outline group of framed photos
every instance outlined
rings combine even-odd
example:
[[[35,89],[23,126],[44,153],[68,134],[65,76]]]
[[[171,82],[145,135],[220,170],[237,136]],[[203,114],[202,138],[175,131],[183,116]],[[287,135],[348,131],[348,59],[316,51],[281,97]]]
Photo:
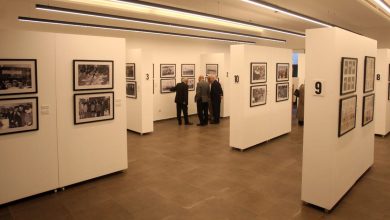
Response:
[[[353,130],[356,126],[357,97],[356,93],[357,81],[358,59],[354,58],[342,57],[341,64],[340,96],[344,96],[350,94],[354,94],[348,97],[341,98],[339,102],[339,113],[338,136],[340,137]],[[375,79],[375,57],[366,56],[364,62],[364,77],[363,90],[364,94],[369,93],[374,91]],[[363,96],[362,122],[362,126],[366,125],[373,121],[374,115],[375,94],[371,93]]]
[[[265,105],[267,100],[267,85],[264,83],[267,83],[267,62],[251,62],[250,65],[250,85],[251,83],[250,90],[250,107],[260,106],[261,105]],[[276,102],[285,101],[289,99],[289,63],[276,63]]]
[[[37,94],[38,90],[37,69],[37,59],[0,59],[0,136],[2,135],[39,130],[38,98],[29,96],[27,95]],[[11,98],[1,98],[4,96],[16,96]]]
[[[114,62],[110,60],[73,60],[74,91],[108,90],[114,88]],[[74,94],[74,124],[79,124],[95,122],[99,121],[112,120],[114,119],[114,91],[103,91],[105,92],[81,93]]]
[[[126,66],[126,96],[129,98],[137,99],[137,82],[135,81],[136,79],[136,72],[135,63],[127,63]]]
[[[172,93],[171,89],[176,86],[176,64],[160,64],[160,93],[163,94],[168,93]],[[182,78],[186,78],[188,79],[188,83],[189,91],[195,91],[195,64],[181,64],[181,76]]]

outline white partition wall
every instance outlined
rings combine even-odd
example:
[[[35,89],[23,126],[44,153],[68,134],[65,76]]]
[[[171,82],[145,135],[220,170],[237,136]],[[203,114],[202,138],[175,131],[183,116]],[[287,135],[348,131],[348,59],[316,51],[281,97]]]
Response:
[[[320,28],[306,31],[306,78],[305,99],[305,120],[303,150],[302,200],[328,210],[332,209],[335,205],[373,163],[374,149],[374,122],[362,127],[363,84],[364,72],[364,62],[365,56],[375,57],[377,52],[377,41],[337,28]],[[340,99],[348,97],[357,95],[356,120],[355,128],[342,136],[338,136],[339,116],[339,105]],[[340,95],[340,85],[342,57],[358,58],[356,92],[346,95]],[[322,95],[315,95],[315,82],[322,82]]]
[[[275,48],[259,46],[239,45],[235,45],[231,47],[231,75],[230,80],[231,84],[230,99],[231,103],[230,114],[230,146],[239,149],[245,149],[284,134],[291,132],[291,104],[292,70],[292,50],[288,49]],[[288,96],[288,100],[279,102],[276,102],[276,63],[289,63],[289,75],[288,80],[282,83],[289,83]],[[251,84],[250,80],[251,62],[267,62],[267,83]],[[267,85],[267,89],[266,104],[254,107],[250,107],[250,87],[257,85]],[[239,76],[239,82],[235,84],[235,76]]]
[[[209,64],[217,64],[218,66],[218,78],[224,93],[224,95],[221,104],[221,117],[228,117],[230,114],[230,105],[229,107],[230,101],[230,90],[229,75],[228,71],[227,62],[225,62],[227,57],[224,53],[214,53],[210,54],[202,54],[201,57],[201,65],[200,70],[202,74],[206,75],[206,65]]]
[[[390,49],[378,49],[376,64],[376,74],[380,74],[380,80],[377,80],[375,85],[376,87],[376,92],[375,113],[375,134],[382,135],[387,135],[390,131],[390,71]]]
[[[56,71],[57,93],[58,131],[59,177],[59,184],[61,187],[125,169],[127,168],[127,148],[126,123],[125,69],[126,45],[125,39],[115,38],[74,35],[56,34]],[[72,86],[73,81],[72,76],[72,61],[75,59],[94,60],[112,60],[114,63],[114,89],[110,89],[99,91],[85,91],[89,93],[94,92],[113,91],[115,96],[114,102],[115,114],[114,120],[75,125],[73,121],[73,95],[80,92],[74,92]]]
[[[39,97],[38,102],[38,106],[49,106],[47,114],[39,114],[39,130],[23,133],[4,135],[0,136],[0,204],[50,190],[58,187],[58,167],[57,144],[56,121],[56,108],[55,69],[55,34],[31,32],[22,32],[6,30],[0,30],[0,59],[37,59],[38,90],[38,94],[23,95],[1,96],[0,98]]]
[[[131,98],[127,97],[126,103],[127,107],[127,129],[133,131],[137,132],[141,134],[153,132],[153,66],[151,62],[151,56],[147,54],[140,49],[133,49],[127,51],[126,63],[135,63],[135,79],[137,87],[137,98]]]

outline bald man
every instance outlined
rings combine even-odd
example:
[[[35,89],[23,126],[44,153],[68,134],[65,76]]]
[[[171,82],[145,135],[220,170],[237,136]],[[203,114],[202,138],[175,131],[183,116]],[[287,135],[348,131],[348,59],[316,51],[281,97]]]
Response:
[[[206,126],[208,123],[208,109],[210,92],[210,88],[208,83],[204,80],[204,76],[200,75],[198,79],[198,82],[196,88],[195,102],[197,103],[197,111],[199,120],[199,124],[196,125],[198,126]]]

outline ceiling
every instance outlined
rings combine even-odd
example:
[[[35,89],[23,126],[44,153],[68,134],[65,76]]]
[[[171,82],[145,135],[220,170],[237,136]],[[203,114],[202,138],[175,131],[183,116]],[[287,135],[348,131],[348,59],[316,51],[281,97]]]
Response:
[[[137,12],[82,3],[75,3],[70,0],[0,0],[0,26],[5,28],[47,31],[123,37],[132,36],[139,37],[143,34],[132,34],[109,30],[102,30],[74,27],[66,27],[47,24],[35,24],[18,22],[16,17],[21,16],[78,22],[136,28],[197,35],[244,40],[254,40],[242,37],[234,37],[225,35],[185,30],[141,24],[75,15],[61,14],[34,10],[34,4],[41,4],[118,15],[196,26],[231,31],[283,39],[287,40],[287,45],[273,42],[257,41],[258,44],[271,46],[292,48],[298,50],[304,49],[304,38],[268,31],[257,32],[213,24],[153,14]],[[341,27],[377,40],[379,48],[390,48],[390,16],[373,7],[371,0],[266,0],[268,2]],[[191,10],[220,16],[297,32],[304,33],[306,29],[321,28],[321,26],[294,18],[237,0],[147,0],[147,2],[156,3]],[[390,0],[386,0],[389,4]]]

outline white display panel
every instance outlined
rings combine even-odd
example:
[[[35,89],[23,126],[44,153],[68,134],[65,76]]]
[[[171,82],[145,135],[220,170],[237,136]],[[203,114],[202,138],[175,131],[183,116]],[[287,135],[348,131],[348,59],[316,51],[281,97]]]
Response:
[[[329,210],[335,205],[373,163],[374,151],[374,122],[362,127],[362,119],[364,60],[365,56],[376,56],[377,41],[337,28],[323,28],[319,29],[306,30],[306,78],[305,97],[305,118],[303,150],[302,189],[301,200]],[[338,132],[340,100],[351,96],[357,96],[356,111],[356,127],[339,138]],[[346,95],[340,95],[341,65],[342,57],[358,58],[356,92]],[[315,82],[326,82],[322,95],[315,95]]]
[[[376,97],[375,100],[375,111],[374,115],[375,121],[375,134],[382,135],[387,135],[390,131],[390,102],[389,98],[390,82],[390,49],[378,49],[376,63],[376,74],[380,74],[380,80],[378,80],[376,75],[375,88]]]
[[[230,98],[231,107],[230,110],[230,146],[239,149],[245,149],[261,143],[284,134],[291,132],[291,114],[292,108],[291,92],[288,90],[288,100],[283,101],[280,99],[276,101],[276,87],[278,82],[276,82],[276,63],[289,63],[289,72],[288,80],[280,83],[284,84],[288,83],[290,91],[292,84],[292,50],[286,49],[258,46],[240,45],[235,45],[231,47],[230,59],[231,57]],[[251,62],[267,62],[267,82],[252,84],[250,82]],[[259,85],[267,85],[267,92],[266,103],[259,103],[262,105],[251,105],[251,86],[256,86]],[[238,75],[240,82],[234,82]]]

